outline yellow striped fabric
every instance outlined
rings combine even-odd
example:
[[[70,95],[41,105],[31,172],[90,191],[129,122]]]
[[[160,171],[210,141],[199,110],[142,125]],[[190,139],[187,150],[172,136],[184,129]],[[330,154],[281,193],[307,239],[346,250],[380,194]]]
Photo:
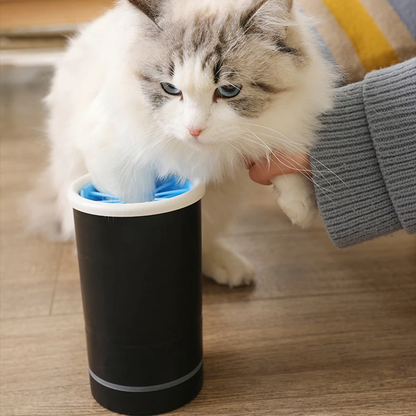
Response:
[[[363,78],[366,72],[392,65],[416,55],[416,42],[409,30],[390,4],[388,0],[297,0],[300,5],[308,15],[316,18],[316,28],[326,43],[335,60],[347,76],[349,82],[357,81]],[[411,7],[414,0],[399,0]]]
[[[367,71],[388,66],[394,63],[398,62],[398,57],[392,47],[359,0],[350,0],[346,1],[334,0],[322,0],[334,16],[351,41],[366,70]]]

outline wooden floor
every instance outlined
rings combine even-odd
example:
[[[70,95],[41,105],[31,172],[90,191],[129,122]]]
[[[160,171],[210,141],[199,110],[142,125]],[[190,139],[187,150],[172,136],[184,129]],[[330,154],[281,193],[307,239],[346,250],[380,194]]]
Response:
[[[256,286],[233,290],[204,281],[204,342],[205,386],[196,400],[171,414],[199,416],[289,415],[350,416],[360,415],[389,416],[416,415],[416,260],[416,238],[401,233],[342,251],[333,247],[320,223],[306,233],[292,226],[278,211],[267,188],[257,187],[226,240],[250,259],[258,269]],[[40,237],[27,235],[20,206],[30,184],[45,162],[46,149],[42,131],[43,111],[39,101],[45,92],[50,72],[39,69],[35,71],[3,69],[1,99],[1,384],[1,416],[79,416],[112,414],[94,402],[89,391],[86,352],[77,265],[71,245],[47,241]]]

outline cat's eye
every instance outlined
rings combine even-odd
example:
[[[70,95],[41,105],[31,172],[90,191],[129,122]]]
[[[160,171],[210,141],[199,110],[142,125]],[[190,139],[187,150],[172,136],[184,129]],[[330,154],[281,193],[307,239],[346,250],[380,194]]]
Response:
[[[171,95],[178,96],[182,94],[182,91],[171,84],[170,83],[162,82],[161,85],[164,91],[169,94]]]
[[[216,91],[216,96],[219,98],[231,98],[235,97],[241,92],[242,86],[237,85],[233,85],[229,84],[231,85],[226,85],[218,87]]]

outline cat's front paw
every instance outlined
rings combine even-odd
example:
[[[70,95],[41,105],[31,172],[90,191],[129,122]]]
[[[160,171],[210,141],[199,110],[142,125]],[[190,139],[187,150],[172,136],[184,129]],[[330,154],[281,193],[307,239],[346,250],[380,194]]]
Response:
[[[314,197],[308,195],[284,194],[279,197],[277,201],[279,206],[292,222],[292,224],[300,226],[302,228],[309,228],[312,224],[316,216],[318,210],[316,204]]]
[[[221,244],[215,244],[207,251],[203,253],[203,273],[206,277],[210,277],[218,283],[232,287],[242,286],[251,284],[253,281],[255,270],[249,262],[241,256]]]

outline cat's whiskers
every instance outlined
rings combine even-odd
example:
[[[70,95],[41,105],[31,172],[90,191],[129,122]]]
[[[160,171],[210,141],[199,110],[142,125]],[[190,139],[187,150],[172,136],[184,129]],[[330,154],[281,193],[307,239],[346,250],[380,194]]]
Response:
[[[248,164],[249,162],[248,158],[246,156],[243,152],[242,150],[241,150],[237,147],[233,145],[231,141],[227,141],[226,143],[237,151],[238,155],[243,159],[245,164]]]
[[[317,175],[321,177],[327,182],[329,186],[335,189],[334,185],[326,178],[322,171],[320,171],[314,163],[310,160],[309,162],[311,166],[314,170],[315,175]],[[291,150],[291,153],[295,154],[304,155],[305,151],[301,148],[296,147],[291,144],[284,141],[285,146]],[[297,166],[290,167],[299,170],[305,171],[304,167],[301,165],[288,154],[287,153],[286,158],[290,158],[293,162],[297,164]],[[276,139],[281,139],[275,136],[267,135],[261,134],[263,133],[258,133],[258,134]],[[276,154],[274,150],[270,153],[276,157]],[[269,165],[270,167],[270,161],[268,158]]]
[[[195,172],[197,168],[198,168],[204,164],[206,163],[207,156],[204,154],[199,153],[198,162],[197,164],[192,166],[192,172]],[[193,149],[193,154],[195,153],[195,149]]]
[[[327,194],[330,192],[334,192],[324,187],[323,186],[318,184],[313,178],[302,169],[302,170],[297,169],[296,166],[290,164],[290,165],[285,164],[279,156],[282,156],[281,154],[279,155],[274,154],[274,156],[280,164],[286,167],[298,170],[296,171],[312,183],[316,187],[321,189],[324,194],[333,202],[332,198]],[[273,165],[274,164],[283,172],[279,164],[272,160]],[[288,161],[297,163],[296,161],[292,160]],[[283,157],[286,162],[287,160],[288,159],[283,156]],[[286,174],[282,174],[285,176],[286,178]]]
[[[268,165],[270,168],[270,154],[274,152],[273,151],[258,135],[251,131],[250,131],[257,139],[261,141],[261,142],[265,147],[268,151],[267,155],[266,156]]]
[[[301,152],[308,154],[309,157],[315,161],[329,172],[332,174],[339,180],[347,187],[349,186],[332,170],[320,161],[313,157],[303,144],[299,143],[297,143],[293,141],[283,134],[274,129],[256,124],[244,123],[247,125],[265,129],[272,131],[283,137],[285,139],[284,141],[281,137],[275,136],[271,136],[274,138],[281,141],[282,142],[287,145],[298,145]]]
[[[170,146],[171,148],[172,142],[174,146],[174,147],[178,145],[178,142],[175,137],[171,136],[166,140],[166,137],[162,138],[158,143],[158,144],[164,140],[165,140],[164,146],[159,148],[155,154],[153,158],[153,163],[155,162],[157,158],[160,154],[162,150],[165,151],[167,151]]]
[[[246,143],[245,141],[241,140],[240,140],[236,143],[238,143],[238,146],[242,147],[242,149],[244,153],[244,160],[247,167],[253,160],[253,159],[260,160],[260,159],[261,158],[256,155],[252,155],[252,151],[250,151],[250,143]],[[247,145],[249,146],[248,150],[245,145]],[[256,152],[257,154],[257,150],[255,148]],[[238,136],[241,137],[241,136],[242,135]]]
[[[312,167],[314,171],[314,175],[317,176],[321,177],[333,188],[335,188],[333,184],[328,180],[322,171],[316,165],[313,161],[314,160],[309,160],[309,163],[311,167]],[[290,149],[291,154],[303,156],[305,153],[308,154],[304,150],[292,145],[285,142],[285,147]],[[266,137],[273,138],[274,141],[276,138],[275,136],[267,135],[261,134],[263,133],[257,133]],[[287,153],[287,150],[285,150],[285,154],[286,153],[289,158],[290,156],[291,155]]]
[[[296,170],[309,181],[322,190],[329,199],[331,199],[327,192],[334,192],[326,188],[321,185],[317,184],[315,180],[309,175],[309,171],[307,170],[295,160],[288,155],[282,154],[278,154],[274,151],[270,149],[270,147],[266,145],[265,147],[254,141],[246,136],[242,135],[240,137],[248,141],[253,145],[258,145],[252,147],[256,148],[259,144],[262,149],[266,149],[267,153],[262,156],[266,158],[269,169],[273,163],[277,166],[284,176],[286,176],[283,171],[280,165],[270,157],[274,156],[281,165],[291,169],[295,169]],[[254,133],[249,130],[246,130],[250,133]]]
[[[162,133],[161,134],[160,131],[150,136],[146,137],[146,143],[145,141],[146,146],[143,147],[147,147],[146,148],[145,152],[140,154],[140,158],[144,161],[146,160],[149,155],[161,143],[168,138],[167,137],[167,136]],[[147,146],[149,142],[153,142],[148,147]]]
[[[299,164],[296,160],[293,159],[288,155],[272,152],[271,155],[281,164],[279,165],[274,159],[268,159],[268,167],[270,168],[272,164],[276,165],[282,173],[282,175],[286,177],[286,175],[283,171],[280,165],[281,165],[290,169],[294,169],[317,187],[320,188],[327,197],[332,200],[332,199],[327,193],[332,191],[320,185],[309,175],[309,171],[305,170],[303,166]],[[286,160],[284,163],[282,159]]]
[[[280,138],[274,135],[264,134],[266,133],[257,132],[257,135],[260,135],[267,138],[272,138],[273,140],[277,139],[282,142],[283,142],[285,146],[282,146],[290,149],[290,153],[297,155],[303,155],[307,152],[301,147],[296,146],[292,143],[288,143],[286,140],[284,141]],[[268,146],[268,150],[269,149],[273,146]],[[254,133],[250,130],[246,130],[252,133]],[[313,166],[314,168],[314,166],[311,162],[311,166]],[[279,149],[277,150],[281,150],[283,149]]]

